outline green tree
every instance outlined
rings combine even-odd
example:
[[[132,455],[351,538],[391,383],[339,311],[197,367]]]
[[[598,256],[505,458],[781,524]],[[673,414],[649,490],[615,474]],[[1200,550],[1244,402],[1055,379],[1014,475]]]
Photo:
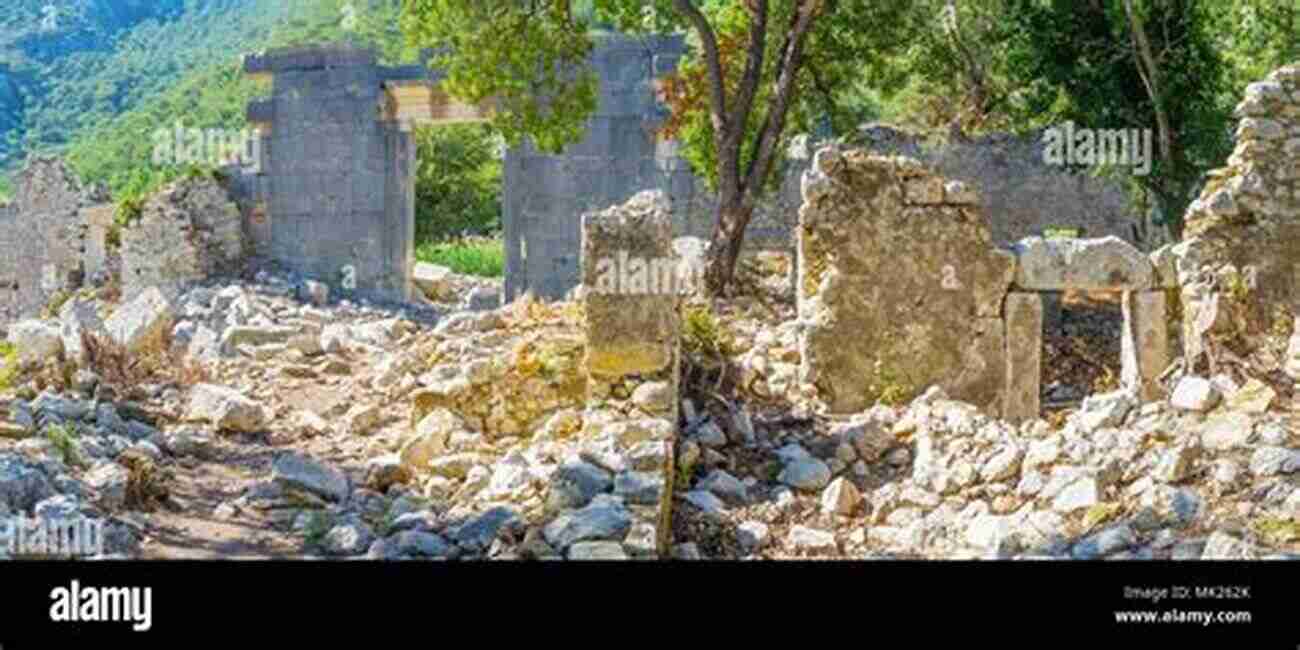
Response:
[[[501,182],[502,167],[496,138],[483,124],[424,127],[416,131],[417,161],[415,176],[416,208],[416,239],[420,242],[446,240],[466,234],[485,235],[499,230],[501,215]]]
[[[1230,145],[1226,128],[1232,107],[1227,98],[1228,67],[1218,49],[1215,37],[1217,3],[1206,0],[1009,0],[1010,34],[1007,71],[1015,84],[1024,88],[1024,110],[1031,116],[1073,120],[1093,128],[1154,129],[1155,160],[1150,175],[1129,177],[1152,197],[1163,218],[1146,225],[1164,226],[1175,240],[1181,235],[1183,213],[1203,172],[1225,159]]]
[[[719,201],[704,280],[711,293],[723,293],[730,283],[743,238],[758,199],[768,190],[784,144],[794,129],[810,126],[814,120],[844,118],[841,102],[854,79],[875,75],[888,53],[903,44],[915,13],[909,0],[592,0],[589,7],[566,0],[405,0],[402,27],[412,44],[439,49],[432,64],[446,69],[448,92],[468,102],[496,101],[494,124],[512,145],[528,135],[542,150],[555,151],[581,138],[585,122],[596,106],[597,82],[583,64],[593,47],[593,23],[601,22],[630,33],[688,32],[693,51],[666,91],[679,127],[688,131],[683,139],[687,154],[717,186]]]

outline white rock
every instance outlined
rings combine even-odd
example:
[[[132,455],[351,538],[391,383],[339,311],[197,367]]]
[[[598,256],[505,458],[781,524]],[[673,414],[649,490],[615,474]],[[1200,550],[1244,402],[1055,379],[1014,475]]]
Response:
[[[143,292],[129,303],[119,306],[104,324],[104,328],[112,339],[130,352],[140,352],[153,345],[159,345],[171,328],[174,316],[173,306],[158,287],[151,287]]]
[[[191,391],[189,410],[189,416],[193,419],[211,422],[217,429],[240,432],[254,432],[259,430],[266,424],[268,417],[263,405],[230,388],[211,384],[196,384]]]
[[[1053,501],[1053,510],[1059,513],[1068,514],[1088,509],[1101,501],[1101,491],[1097,481],[1091,477],[1083,477],[1070,484],[1057,495]]]
[[[794,549],[807,552],[826,552],[838,550],[833,533],[806,527],[801,525],[795,525],[790,530],[787,537],[787,544]]]
[[[38,320],[25,320],[9,326],[7,341],[17,349],[19,363],[24,365],[37,364],[57,359],[64,352],[64,344],[58,328]]]
[[[425,296],[432,300],[440,300],[446,298],[454,289],[453,283],[454,275],[450,268],[428,263],[420,262],[415,264],[412,276],[413,283]]]
[[[862,501],[861,493],[854,484],[844,478],[840,477],[831,482],[823,492],[821,500],[821,509],[824,514],[850,516],[858,508]]]
[[[1198,412],[1207,412],[1217,406],[1222,396],[1218,388],[1210,381],[1201,377],[1189,376],[1181,379],[1175,388],[1170,398],[1171,407],[1185,411]]]

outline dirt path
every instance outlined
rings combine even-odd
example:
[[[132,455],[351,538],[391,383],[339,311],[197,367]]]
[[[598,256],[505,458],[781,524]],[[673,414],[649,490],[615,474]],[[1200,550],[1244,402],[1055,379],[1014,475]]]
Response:
[[[277,527],[274,517],[253,508],[240,508],[231,513],[219,513],[218,506],[236,499],[253,480],[270,475],[273,448],[237,442],[220,450],[218,458],[206,461],[189,458],[172,463],[169,468],[174,478],[169,485],[175,506],[141,516],[146,538],[140,549],[141,559],[266,559],[295,557],[302,555],[301,542],[281,525]]]

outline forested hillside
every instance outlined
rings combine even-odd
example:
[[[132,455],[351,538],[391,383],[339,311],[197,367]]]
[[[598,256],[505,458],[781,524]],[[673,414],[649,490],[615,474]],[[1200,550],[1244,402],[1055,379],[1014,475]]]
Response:
[[[0,170],[11,170],[29,151],[66,151],[88,178],[121,187],[149,171],[138,168],[150,145],[148,134],[161,124],[182,120],[187,126],[241,128],[244,104],[257,90],[237,72],[243,52],[302,42],[351,38],[379,43],[387,54],[396,57],[401,48],[396,26],[396,0],[160,0],[153,2],[90,0],[52,4],[42,0],[19,0],[0,8]]]

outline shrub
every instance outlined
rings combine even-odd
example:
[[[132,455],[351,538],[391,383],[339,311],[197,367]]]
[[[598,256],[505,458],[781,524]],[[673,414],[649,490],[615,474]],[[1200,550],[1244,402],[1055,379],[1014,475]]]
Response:
[[[140,353],[129,353],[125,347],[106,336],[83,330],[82,338],[85,354],[86,366],[100,378],[101,383],[124,395],[129,395],[144,384],[170,384],[180,387],[186,387],[207,381],[208,372],[196,362],[170,350],[168,340]]]

